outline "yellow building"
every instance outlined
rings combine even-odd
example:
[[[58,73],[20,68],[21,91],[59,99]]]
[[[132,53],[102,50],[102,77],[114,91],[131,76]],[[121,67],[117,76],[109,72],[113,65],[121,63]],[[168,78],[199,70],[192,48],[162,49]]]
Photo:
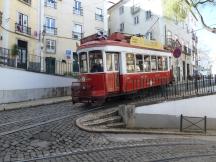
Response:
[[[0,48],[11,49],[10,54],[14,53],[12,49],[16,49],[14,45],[17,45],[18,49],[18,55],[13,63],[13,66],[30,70],[56,74],[60,74],[60,75],[73,72],[73,62],[76,57],[75,53],[82,37],[88,36],[95,33],[100,30],[106,30],[107,22],[106,17],[105,0],[97,1],[99,0],[20,0],[0,0],[0,14],[2,13],[2,24],[0,28]],[[7,58],[7,64],[9,62]],[[4,54],[8,52],[4,52]]]
[[[1,35],[0,45],[1,47],[9,49],[16,49],[16,44],[18,49],[17,55],[16,66],[19,68],[23,68],[27,69],[27,67],[31,68],[32,65],[31,62],[32,59],[37,60],[37,59],[35,55],[39,55],[37,57],[39,57],[40,52],[38,51],[39,37],[39,24],[40,22],[38,17],[40,12],[39,11],[39,1],[23,0],[1,0],[0,6],[0,10],[2,13],[2,24],[0,30],[0,37]]]

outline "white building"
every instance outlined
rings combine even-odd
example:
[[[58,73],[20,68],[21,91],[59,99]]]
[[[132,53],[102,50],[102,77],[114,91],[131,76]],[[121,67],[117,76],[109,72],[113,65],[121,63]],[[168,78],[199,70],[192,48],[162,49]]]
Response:
[[[190,14],[184,22],[173,21],[169,19],[164,16],[162,0],[122,0],[108,9],[109,16],[109,33],[120,32],[130,34],[138,34],[142,35],[148,39],[150,39],[158,41],[164,45],[164,48],[168,48],[173,47],[174,43],[178,40],[178,45],[182,45],[182,52],[181,56],[177,59],[173,57],[173,68],[174,76],[179,80],[184,80],[190,75],[194,75],[196,70],[197,62],[197,38],[193,31],[197,24],[197,19]]]

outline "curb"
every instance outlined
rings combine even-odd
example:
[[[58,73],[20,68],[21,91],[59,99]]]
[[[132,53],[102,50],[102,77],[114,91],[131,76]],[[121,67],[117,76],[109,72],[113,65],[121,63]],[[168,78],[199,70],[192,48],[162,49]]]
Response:
[[[65,97],[50,98],[48,99],[42,99],[30,101],[20,102],[16,103],[2,104],[0,106],[0,112],[3,111],[13,110],[18,109],[32,107],[47,105],[59,103],[72,101],[71,100],[71,96],[67,96]]]
[[[207,132],[206,134],[204,133],[184,132],[179,132],[179,130],[175,129],[175,131],[172,131],[168,129],[161,130],[155,129],[156,130],[150,129],[136,129],[118,128],[106,129],[94,127],[90,127],[82,125],[82,119],[85,118],[86,115],[83,116],[79,118],[75,120],[77,121],[75,122],[76,126],[82,130],[89,132],[104,133],[113,133],[118,134],[122,133],[133,134],[133,133],[140,134],[148,134],[165,135],[184,135],[195,136],[193,135],[200,136],[215,136],[216,134],[214,133],[209,133]],[[88,113],[87,115],[89,115]]]

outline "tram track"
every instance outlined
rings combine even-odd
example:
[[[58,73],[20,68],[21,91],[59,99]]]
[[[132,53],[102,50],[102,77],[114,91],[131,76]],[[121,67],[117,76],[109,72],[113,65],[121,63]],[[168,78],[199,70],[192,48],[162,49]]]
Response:
[[[75,156],[79,155],[96,153],[110,151],[114,151],[127,149],[142,148],[155,147],[155,148],[159,147],[166,148],[166,147],[179,146],[187,147],[192,146],[201,145],[203,144],[185,143],[164,143],[159,144],[129,144],[117,146],[111,146],[98,148],[82,149],[78,149],[71,152],[66,152],[58,154],[52,155],[51,155],[29,159],[22,160],[18,160],[15,162],[26,162],[39,161],[48,160],[52,161],[52,159],[57,159],[63,157],[71,156]],[[200,154],[192,155],[180,156],[176,157],[168,158],[154,160],[150,160],[147,162],[159,162],[171,160],[180,160],[186,158],[204,157],[211,156],[216,156],[216,153],[212,153],[210,154]]]
[[[85,115],[87,113],[92,112],[98,110],[100,110],[106,106],[101,106],[99,107],[94,107],[87,110],[81,112],[77,112],[69,115],[63,115],[59,117],[53,118],[53,114],[51,115],[50,116],[53,119],[45,120],[45,121],[32,124],[31,124],[24,126],[20,127],[16,129],[3,132],[0,133],[0,137],[14,133],[28,129],[30,129],[34,127],[40,126],[50,123],[61,120],[68,118],[75,117],[77,117],[81,115]],[[45,116],[41,116],[34,118],[23,120],[7,123],[0,125],[0,128],[4,126],[10,126],[12,124],[19,123],[25,121],[36,120],[40,118],[46,117],[50,115],[43,115]]]

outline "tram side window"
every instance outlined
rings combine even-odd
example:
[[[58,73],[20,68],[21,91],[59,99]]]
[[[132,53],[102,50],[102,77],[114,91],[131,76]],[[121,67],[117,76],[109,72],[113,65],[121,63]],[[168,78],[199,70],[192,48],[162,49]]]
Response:
[[[161,56],[158,56],[158,65],[157,63],[158,67],[158,71],[163,71],[163,60]]]
[[[113,66],[112,61],[112,54],[111,53],[107,53],[106,56],[107,72],[108,71],[112,71],[113,69],[112,64]]]
[[[130,73],[131,73],[135,71],[135,63],[134,54],[130,53],[128,53],[126,54],[126,58],[127,72]]]
[[[80,53],[79,61],[80,63],[80,72],[83,73],[87,73],[88,71],[87,57],[87,53],[85,52],[81,52],[83,53]]]
[[[142,72],[143,70],[143,56],[141,55],[136,55],[136,71],[138,72]]]
[[[168,58],[167,57],[163,57],[163,70],[168,70]]]
[[[151,70],[153,71],[157,71],[157,57],[155,56],[151,56]]]
[[[94,73],[97,72],[103,72],[103,60],[102,51],[98,51],[98,50],[96,51],[90,51],[89,54],[89,60],[90,72]]]
[[[115,70],[115,71],[119,71],[119,54],[114,54],[114,64],[115,68],[114,66]]]
[[[144,71],[146,72],[150,72],[151,71],[151,67],[150,64],[151,66],[150,61],[150,56],[144,56]]]

